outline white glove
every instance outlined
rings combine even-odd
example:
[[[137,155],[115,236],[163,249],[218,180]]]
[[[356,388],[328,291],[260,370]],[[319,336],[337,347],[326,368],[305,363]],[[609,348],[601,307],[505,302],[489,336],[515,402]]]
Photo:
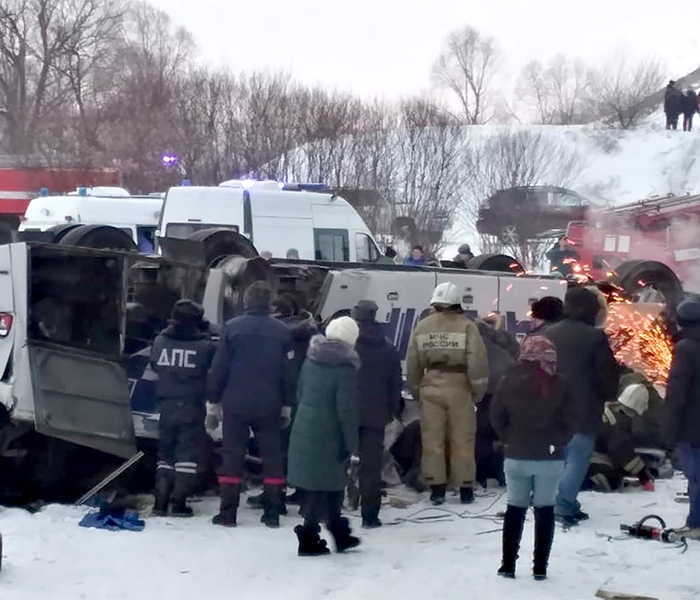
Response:
[[[207,402],[206,405],[206,410],[205,427],[207,431],[213,431],[217,429],[219,425],[222,420],[222,408],[220,404],[216,404]]]
[[[281,410],[282,426],[283,430],[288,428],[291,424],[292,418],[291,419],[292,411],[291,406],[283,406]]]
[[[360,457],[357,455],[353,454],[350,458],[350,464],[353,465],[358,465],[360,462]]]

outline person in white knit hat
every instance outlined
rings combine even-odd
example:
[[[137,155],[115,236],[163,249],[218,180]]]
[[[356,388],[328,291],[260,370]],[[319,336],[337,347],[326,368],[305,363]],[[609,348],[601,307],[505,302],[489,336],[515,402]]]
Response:
[[[288,464],[288,479],[301,493],[304,524],[296,527],[299,556],[317,556],[330,553],[326,543],[320,536],[320,523],[325,522],[335,542],[336,551],[341,552],[357,546],[361,541],[352,535],[348,520],[340,515],[344,497],[346,461],[358,463],[359,429],[356,392],[357,386],[357,371],[361,363],[354,347],[359,335],[358,324],[349,317],[339,317],[327,325],[325,335],[316,335],[311,339],[308,352],[299,377],[297,393],[297,411],[291,431]]]

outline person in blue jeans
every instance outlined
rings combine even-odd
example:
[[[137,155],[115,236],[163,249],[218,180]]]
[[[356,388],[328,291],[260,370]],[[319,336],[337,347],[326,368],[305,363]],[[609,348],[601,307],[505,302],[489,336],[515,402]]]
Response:
[[[553,343],[544,336],[536,335],[524,339],[518,364],[510,368],[503,377],[491,401],[490,414],[491,423],[504,444],[507,507],[503,523],[502,562],[498,575],[508,578],[515,578],[515,566],[527,511],[530,505],[534,507],[535,525],[535,538],[533,562],[533,577],[537,580],[545,580],[555,527],[554,506],[557,489],[564,466],[564,450],[574,425],[573,405],[563,382],[557,374],[557,352]]]
[[[682,469],[688,480],[689,512],[685,527],[676,530],[688,539],[700,540],[700,302],[686,300],[679,305],[676,312],[677,320],[680,330],[675,338],[674,352],[667,383],[664,420],[666,436],[670,444],[677,446]]]
[[[557,351],[557,371],[571,399],[575,416],[575,425],[572,437],[566,448],[564,469],[559,486],[555,507],[556,519],[566,526],[574,526],[589,516],[581,510],[578,495],[588,470],[597,432],[602,423],[602,416],[605,402],[616,400],[619,385],[620,369],[613,355],[604,327],[607,315],[607,307],[600,291],[582,287],[574,287],[567,291],[564,302],[564,319],[544,329],[543,334],[553,342]]]

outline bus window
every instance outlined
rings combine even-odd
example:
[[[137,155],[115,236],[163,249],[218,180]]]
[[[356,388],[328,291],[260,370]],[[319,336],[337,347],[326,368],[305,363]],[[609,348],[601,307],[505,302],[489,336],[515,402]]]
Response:
[[[314,229],[315,247],[315,256],[317,260],[336,262],[349,262],[349,243],[347,230],[339,229]]]
[[[239,233],[239,227],[235,225],[228,225],[201,223],[169,223],[166,228],[165,237],[170,238],[187,239],[195,232],[206,229],[230,229]]]
[[[373,263],[377,261],[379,257],[379,254],[375,244],[371,238],[367,234],[361,233],[356,233],[355,237],[356,241],[356,248],[357,262],[366,262]]]

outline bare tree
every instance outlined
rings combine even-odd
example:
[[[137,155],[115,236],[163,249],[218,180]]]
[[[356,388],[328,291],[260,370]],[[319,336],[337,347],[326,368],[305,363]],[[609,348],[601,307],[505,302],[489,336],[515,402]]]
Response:
[[[532,61],[525,66],[520,75],[516,89],[518,96],[536,112],[536,122],[543,124],[568,125],[585,122],[589,116],[587,90],[589,79],[585,64],[579,59],[570,59],[563,55],[557,55],[545,66],[539,61]]]
[[[460,106],[463,122],[470,124],[479,124],[488,122],[492,116],[489,100],[489,95],[493,78],[499,68],[500,54],[494,39],[483,35],[475,28],[467,26],[452,33],[446,39],[444,48],[432,68],[432,77],[437,86],[452,92]]]
[[[492,251],[505,250],[529,268],[540,264],[547,246],[535,235],[539,223],[519,220],[515,210],[507,224],[501,217],[488,214],[486,201],[497,192],[534,186],[555,186],[564,188],[572,183],[581,172],[583,162],[576,151],[539,131],[524,129],[506,130],[466,147],[464,153],[464,171],[470,174],[467,183],[468,194],[462,199],[461,212],[466,221],[482,231],[481,238],[483,249]]]
[[[646,106],[644,100],[662,88],[666,71],[659,61],[651,59],[644,60],[634,63],[627,56],[621,55],[598,70],[592,70],[590,74],[591,100],[601,118],[609,125],[623,129],[636,127],[642,119],[655,110]]]

